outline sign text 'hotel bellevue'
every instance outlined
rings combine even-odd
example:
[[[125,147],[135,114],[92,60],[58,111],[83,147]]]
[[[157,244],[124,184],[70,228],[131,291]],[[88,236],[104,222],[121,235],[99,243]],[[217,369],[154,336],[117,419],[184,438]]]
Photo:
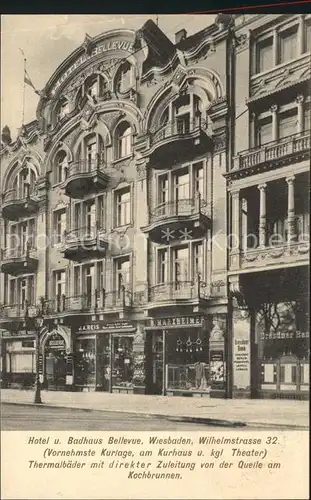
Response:
[[[120,50],[126,51],[130,53],[133,52],[133,43],[125,40],[118,40],[116,41],[110,41],[103,44],[97,46],[92,50],[90,54],[84,54],[76,60],[77,61],[64,72],[54,85],[51,91],[52,95],[53,95],[59,86],[69,77],[72,72],[86,61],[99,54],[104,53],[109,51]]]

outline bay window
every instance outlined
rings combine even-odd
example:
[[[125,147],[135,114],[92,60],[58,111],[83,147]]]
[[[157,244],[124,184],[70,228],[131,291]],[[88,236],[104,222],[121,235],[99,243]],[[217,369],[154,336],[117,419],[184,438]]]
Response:
[[[173,246],[157,249],[156,270],[156,285],[173,283],[175,288],[178,289],[182,283],[196,281],[199,274],[202,278],[204,276],[203,259],[203,245],[202,241],[192,241],[187,244],[180,246]]]

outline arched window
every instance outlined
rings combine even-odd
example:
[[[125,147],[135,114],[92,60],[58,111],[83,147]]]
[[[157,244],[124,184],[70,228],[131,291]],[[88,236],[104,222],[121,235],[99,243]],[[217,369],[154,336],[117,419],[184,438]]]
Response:
[[[133,87],[134,79],[134,69],[132,65],[127,61],[122,64],[117,74],[116,83],[116,87],[117,91],[123,93],[127,91]]]
[[[65,151],[62,150],[57,153],[55,160],[55,171],[54,179],[55,183],[59,183],[63,182],[66,178],[67,177],[68,165],[68,160]]]
[[[92,133],[83,138],[78,147],[76,157],[80,165],[81,170],[89,171],[94,170],[99,163],[103,163],[105,154],[103,138],[97,133]]]
[[[117,158],[122,158],[127,156],[132,153],[132,129],[131,125],[127,122],[123,122],[116,128],[116,150]]]
[[[97,74],[95,74],[86,79],[85,83],[84,84],[84,90],[85,94],[91,97],[96,99],[97,98],[102,97],[107,89],[107,82],[101,75]]]
[[[13,189],[16,190],[17,194],[19,198],[27,198],[34,187],[36,179],[36,176],[34,168],[28,160],[26,160],[25,164],[19,172],[17,173],[13,182]]]

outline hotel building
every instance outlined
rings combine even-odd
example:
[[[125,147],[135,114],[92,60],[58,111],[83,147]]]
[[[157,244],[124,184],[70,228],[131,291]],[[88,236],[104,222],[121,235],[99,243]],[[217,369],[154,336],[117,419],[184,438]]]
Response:
[[[42,386],[50,390],[101,391],[150,394],[231,397],[256,397],[295,393],[298,398],[307,394],[308,360],[307,311],[306,300],[308,245],[301,237],[309,229],[307,212],[309,148],[308,102],[310,34],[308,17],[271,15],[233,16],[219,14],[213,24],[189,37],[184,29],[177,32],[173,43],[151,19],[136,32],[120,28],[94,37],[86,36],[83,44],[60,65],[41,92],[35,121],[23,126],[16,141],[12,142],[8,128],[3,128],[1,153],[0,310],[2,381],[4,387],[29,387],[34,383],[36,334],[33,318],[38,304],[45,321],[40,333],[39,369]],[[269,244],[271,235],[282,234],[286,239]]]

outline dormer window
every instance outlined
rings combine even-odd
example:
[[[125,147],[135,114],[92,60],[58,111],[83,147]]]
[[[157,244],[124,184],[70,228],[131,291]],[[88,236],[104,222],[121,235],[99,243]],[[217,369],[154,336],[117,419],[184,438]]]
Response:
[[[134,80],[134,75],[133,66],[127,61],[123,63],[118,73],[116,83],[117,91],[124,93],[133,88]]]
[[[84,93],[92,98],[97,98],[102,97],[107,89],[107,83],[105,79],[100,75],[96,74],[86,79],[84,86]]]
[[[132,129],[131,125],[127,122],[123,122],[119,124],[116,130],[116,152],[117,158],[122,158],[128,156],[132,153]]]

